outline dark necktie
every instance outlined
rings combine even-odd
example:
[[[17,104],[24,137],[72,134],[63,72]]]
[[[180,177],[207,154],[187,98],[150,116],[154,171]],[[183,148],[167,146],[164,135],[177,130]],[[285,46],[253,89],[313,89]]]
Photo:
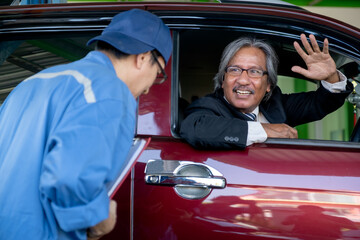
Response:
[[[255,121],[256,117],[256,114],[252,113],[243,113],[250,119],[252,120],[250,121]]]

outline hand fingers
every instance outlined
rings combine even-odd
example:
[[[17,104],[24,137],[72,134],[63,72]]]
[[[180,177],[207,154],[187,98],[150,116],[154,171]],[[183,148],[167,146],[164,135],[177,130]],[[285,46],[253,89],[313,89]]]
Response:
[[[110,204],[109,213],[113,215],[114,215],[115,219],[116,217],[117,203],[116,201],[112,200],[111,199]]]
[[[308,54],[310,54],[314,52],[316,52],[320,53],[321,51],[321,50],[316,40],[316,37],[312,34],[309,35],[310,43],[311,41],[311,47],[307,39],[305,34],[301,34],[300,36],[304,47],[306,50]],[[329,42],[327,38],[325,38],[323,44],[324,44],[323,49],[323,53],[328,54],[329,52]]]
[[[320,53],[321,51],[319,45],[316,40],[315,36],[311,34],[310,33],[309,38],[311,43],[312,49],[313,47],[314,52]]]
[[[314,52],[316,52],[320,53],[321,51],[316,40],[315,36],[312,34],[311,35],[310,33],[309,38],[311,42],[312,47]]]
[[[302,34],[300,35],[301,41],[306,51],[309,55],[313,53],[313,50],[308,41],[305,34]]]
[[[303,60],[305,60],[306,56],[309,55],[313,54],[315,52],[320,53],[321,51],[314,35],[312,34],[309,35],[309,40],[310,38],[311,46],[307,39],[305,34],[301,34],[300,36],[301,40],[302,43],[306,51],[306,53],[297,42],[294,42],[294,47]]]
[[[109,225],[107,231],[108,232],[112,231],[114,228],[116,223],[117,215],[117,202],[113,200],[110,201],[109,214]]]
[[[117,205],[116,201],[112,200],[110,200],[109,211],[109,217],[94,226],[89,228],[87,232],[88,240],[95,240],[99,239],[104,235],[110,232],[114,229],[116,222],[117,215],[116,213]]]
[[[290,126],[286,124],[282,124],[283,130],[283,132],[286,138],[298,138],[298,134],[296,129],[291,127]]]
[[[324,43],[323,50],[324,55],[325,54],[329,54],[329,42],[327,38],[325,38],[324,42],[323,45]]]
[[[269,138],[298,138],[298,134],[296,129],[289,126],[290,125],[284,124],[274,124],[266,123],[268,124],[263,123],[262,125],[267,134]]]
[[[114,200],[110,200],[110,209],[116,209],[117,205],[117,202]]]
[[[289,136],[291,138],[298,138],[298,133],[296,129],[291,127],[290,127],[289,131],[290,129]]]
[[[306,77],[309,77],[308,71],[309,73],[309,71],[299,66],[294,66],[290,69],[294,72],[300,74]]]
[[[294,42],[294,44],[293,44],[295,49],[302,59],[305,60],[305,59],[307,56],[307,55],[301,47],[298,42]]]

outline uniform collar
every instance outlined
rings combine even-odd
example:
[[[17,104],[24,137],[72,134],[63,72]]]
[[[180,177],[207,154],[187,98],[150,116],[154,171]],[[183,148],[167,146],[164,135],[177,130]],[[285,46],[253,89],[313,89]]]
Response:
[[[89,52],[85,58],[86,59],[88,59],[92,61],[98,62],[103,65],[108,67],[114,71],[115,73],[115,69],[109,57],[105,54],[99,51],[95,51],[97,50]]]

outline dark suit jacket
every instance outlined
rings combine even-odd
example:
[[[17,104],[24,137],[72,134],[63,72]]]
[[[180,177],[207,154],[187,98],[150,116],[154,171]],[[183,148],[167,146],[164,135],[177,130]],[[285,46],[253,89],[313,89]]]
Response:
[[[192,103],[185,111],[185,119],[181,122],[180,135],[195,148],[226,149],[234,148],[241,149],[245,148],[246,144],[248,129],[248,123],[249,119],[226,101],[224,97],[223,89],[222,88]],[[332,93],[325,89],[322,85],[315,91],[291,94],[283,94],[278,86],[275,88],[269,100],[260,104],[259,109],[270,123],[285,123],[293,127],[302,124],[319,120],[343,105],[346,98],[352,91],[353,87],[351,83],[347,83],[346,91],[339,93]]]

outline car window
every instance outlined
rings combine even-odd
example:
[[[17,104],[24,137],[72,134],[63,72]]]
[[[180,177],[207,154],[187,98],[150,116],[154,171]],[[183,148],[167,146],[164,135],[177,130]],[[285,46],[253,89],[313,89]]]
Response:
[[[176,125],[178,130],[182,119],[184,109],[193,101],[214,91],[214,84],[213,79],[218,69],[222,52],[226,45],[232,41],[242,36],[252,36],[267,41],[273,46],[279,57],[278,84],[284,93],[292,93],[316,90],[318,86],[319,82],[314,82],[290,71],[293,65],[299,65],[305,67],[303,61],[298,55],[293,46],[293,41],[298,39],[298,35],[277,36],[262,34],[258,34],[236,31],[202,30],[188,30],[179,32],[178,41],[179,50],[178,65],[179,69],[178,78],[178,88],[175,93],[178,92],[178,101],[177,105],[178,109],[175,109],[178,113]],[[314,139],[344,141],[348,141],[353,129],[353,105],[346,101],[341,108],[327,116],[322,120],[302,125],[296,127],[298,131],[300,139]],[[354,60],[344,54],[339,52],[331,51],[332,56],[336,62],[338,68]],[[320,37],[319,41],[324,41]]]
[[[191,102],[212,92],[214,85],[212,80],[216,73],[222,52],[225,46],[234,39],[247,34],[240,32],[228,31],[200,30],[188,30],[179,32],[174,31],[175,38],[180,48],[178,62],[174,59],[176,66],[180,70],[173,72],[178,74],[174,79],[178,84],[178,89],[173,93],[177,108],[173,108],[175,125],[174,135],[177,135],[180,123],[183,118],[183,111]],[[90,36],[72,37],[29,39],[14,41],[0,41],[0,105],[15,86],[28,77],[44,69],[55,65],[67,63],[84,57],[93,48],[85,46]],[[343,107],[319,121],[298,126],[299,138],[306,139],[320,139],[327,140],[348,141],[353,129],[353,105],[346,101]],[[293,39],[285,37],[273,39],[265,35],[256,36],[272,43],[280,57],[279,79],[278,83],[284,93],[289,93],[313,90],[317,88],[316,83],[294,76],[289,70],[293,64],[302,64],[295,51],[292,46]],[[339,67],[354,60],[339,53],[331,53]]]

